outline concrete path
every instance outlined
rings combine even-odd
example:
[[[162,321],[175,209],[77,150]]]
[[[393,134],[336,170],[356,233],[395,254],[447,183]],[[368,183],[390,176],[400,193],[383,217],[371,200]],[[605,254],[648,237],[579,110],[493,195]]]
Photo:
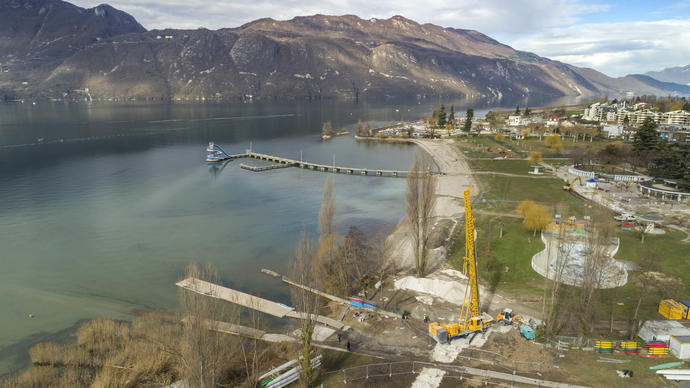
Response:
[[[414,382],[412,383],[411,388],[434,388],[438,387],[441,383],[446,372],[442,370],[434,368],[428,368],[424,367],[418,375]]]

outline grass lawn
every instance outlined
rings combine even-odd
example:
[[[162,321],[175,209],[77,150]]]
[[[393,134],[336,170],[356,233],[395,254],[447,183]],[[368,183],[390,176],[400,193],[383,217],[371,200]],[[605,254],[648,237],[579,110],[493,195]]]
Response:
[[[511,148],[520,150],[527,154],[532,151],[542,152],[544,154],[552,154],[553,152],[550,147],[546,146],[543,139],[535,138],[530,138],[519,140],[507,139],[504,141],[506,145],[510,146]],[[577,149],[591,147],[597,150],[604,147],[609,142],[604,140],[586,141],[581,140],[576,142],[567,138],[562,140],[562,144],[564,148],[564,153],[569,153]]]
[[[558,179],[539,179],[486,175],[477,176],[481,181],[483,186],[482,201],[477,206],[481,209],[513,213],[520,202],[524,200],[531,200],[549,207],[554,213],[558,207],[568,206],[568,214],[580,217],[585,213],[585,203],[580,199],[562,189],[564,183]]]
[[[532,232],[522,226],[522,220],[515,218],[485,216],[477,215],[475,224],[478,236],[478,251],[477,256],[480,282],[492,289],[497,289],[516,294],[540,295],[543,290],[535,285],[542,279],[531,267],[531,259],[534,254],[545,248],[538,235],[535,239]],[[464,228],[457,228],[454,236],[455,242],[449,255],[449,259],[454,268],[461,270],[465,249]],[[500,223],[504,223],[503,238],[500,238]]]
[[[342,383],[343,381],[343,373],[325,373],[328,372],[335,371],[362,365],[387,362],[379,358],[371,357],[362,355],[331,350],[320,350],[324,357],[318,378],[315,386],[322,384],[325,386],[329,386]]]
[[[517,160],[503,159],[501,160],[469,160],[470,165],[473,170],[482,171],[492,171],[506,173],[526,175],[529,176],[528,172],[532,171],[528,160]]]
[[[480,281],[485,285],[513,295],[541,296],[543,291],[540,287],[543,278],[531,269],[531,257],[545,247],[539,238],[533,238],[532,232],[523,227],[521,218],[480,215],[481,210],[504,214],[515,214],[515,209],[522,200],[530,200],[549,206],[551,212],[561,211],[566,216],[574,215],[580,219],[584,216],[611,213],[562,190],[563,182],[557,179],[538,179],[485,175],[477,175],[483,186],[482,197],[473,203],[478,234],[478,257]],[[638,319],[662,319],[657,311],[659,300],[668,297],[690,299],[682,287],[667,287],[659,285],[643,291],[638,287],[640,271],[629,271],[627,284],[623,287],[599,291],[594,301],[597,305],[597,321],[605,324],[612,315],[620,330],[633,318],[637,302],[642,295]],[[684,233],[668,228],[665,235],[646,235],[645,243],[641,245],[638,232],[618,231],[621,242],[616,258],[641,263],[646,254],[654,256],[656,267],[652,270],[679,277],[684,284],[690,284],[690,260],[687,260],[690,244],[680,241],[686,237]],[[473,168],[489,171],[516,173],[527,170],[527,161],[510,160],[506,161],[471,160]],[[464,229],[460,228],[455,233],[453,245],[449,254],[450,263],[460,270],[464,247]],[[615,338],[620,335],[615,331],[611,335],[600,333],[601,325],[594,336]],[[504,238],[498,239],[500,222],[504,223]],[[567,206],[567,210],[558,210],[562,206]],[[507,265],[510,271],[505,271]]]
[[[456,137],[455,141],[458,146],[464,153],[464,154],[470,158],[476,158],[501,157],[497,149],[509,149],[511,156],[521,157],[512,146],[503,142],[496,141],[492,136],[479,136],[477,137]],[[488,146],[492,151],[486,151]]]
[[[594,387],[606,387],[617,388],[662,386],[662,382],[654,371],[650,370],[649,367],[667,362],[675,361],[675,359],[648,359],[637,355],[613,354],[601,355],[593,351],[568,350],[559,365],[559,370],[580,380],[578,384]],[[616,371],[625,369],[631,370],[635,373],[632,378],[619,378]],[[626,363],[604,363],[596,361],[601,357],[631,361]]]

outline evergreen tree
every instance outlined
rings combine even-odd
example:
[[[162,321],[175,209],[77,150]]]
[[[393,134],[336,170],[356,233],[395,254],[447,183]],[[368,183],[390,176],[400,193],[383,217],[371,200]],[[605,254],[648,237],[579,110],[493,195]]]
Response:
[[[472,126],[472,121],[474,113],[473,109],[472,108],[468,108],[466,112],[466,116],[464,126],[464,131],[468,132],[471,130]]]
[[[629,126],[630,122],[630,119],[628,115],[626,114],[624,117],[623,121],[623,125],[625,126]]]
[[[652,160],[652,162],[648,172],[651,176],[677,180],[682,179],[687,175],[690,175],[690,163],[687,158],[690,157],[690,146],[686,145],[676,145],[674,146],[664,146]]]
[[[656,129],[657,125],[651,117],[647,117],[639,128],[635,137],[633,144],[635,150],[639,152],[640,151],[651,151],[657,149],[659,144],[659,135]]]
[[[527,106],[524,111],[524,115],[526,116],[530,116],[531,112],[529,108]]]
[[[438,119],[437,124],[438,122],[438,127],[442,128],[446,126],[447,120],[446,112],[445,110],[445,106],[442,104],[439,109],[438,114]]]
[[[519,115],[521,114],[520,110],[519,105],[516,106],[515,115]]]
[[[454,105],[451,105],[450,109],[450,113],[448,119],[448,123],[451,123],[449,124],[454,125],[455,121],[455,116]]]
[[[690,111],[690,102],[685,102],[682,106],[682,108],[681,109],[686,111]]]

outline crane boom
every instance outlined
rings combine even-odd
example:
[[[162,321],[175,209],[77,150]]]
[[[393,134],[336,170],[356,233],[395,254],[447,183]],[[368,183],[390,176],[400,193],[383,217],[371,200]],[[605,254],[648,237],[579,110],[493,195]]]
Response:
[[[470,191],[473,187],[464,190],[465,221],[466,237],[465,257],[463,259],[463,272],[468,278],[468,284],[461,309],[459,323],[454,323],[446,324],[435,322],[429,324],[429,334],[439,342],[443,343],[447,342],[453,338],[465,336],[471,333],[483,331],[491,324],[490,320],[486,322],[480,314],[479,307],[479,291],[478,284],[477,263],[475,251],[475,237],[474,220],[471,210]]]
[[[470,300],[470,307],[471,317],[475,317],[479,316],[479,300],[478,285],[475,250],[475,242],[474,219],[471,212],[470,190],[474,187],[472,186],[464,191],[465,222],[466,230],[466,256],[465,260],[468,265],[468,274],[471,291]]]

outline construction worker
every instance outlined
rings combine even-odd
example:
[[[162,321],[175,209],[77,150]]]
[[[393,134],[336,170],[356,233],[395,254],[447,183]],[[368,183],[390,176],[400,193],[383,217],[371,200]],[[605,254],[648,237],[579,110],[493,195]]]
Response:
[[[343,334],[339,333],[337,335],[338,343],[341,343],[342,335]]]
[[[428,315],[426,314],[424,314],[424,322],[427,323],[428,323],[429,319]]]

